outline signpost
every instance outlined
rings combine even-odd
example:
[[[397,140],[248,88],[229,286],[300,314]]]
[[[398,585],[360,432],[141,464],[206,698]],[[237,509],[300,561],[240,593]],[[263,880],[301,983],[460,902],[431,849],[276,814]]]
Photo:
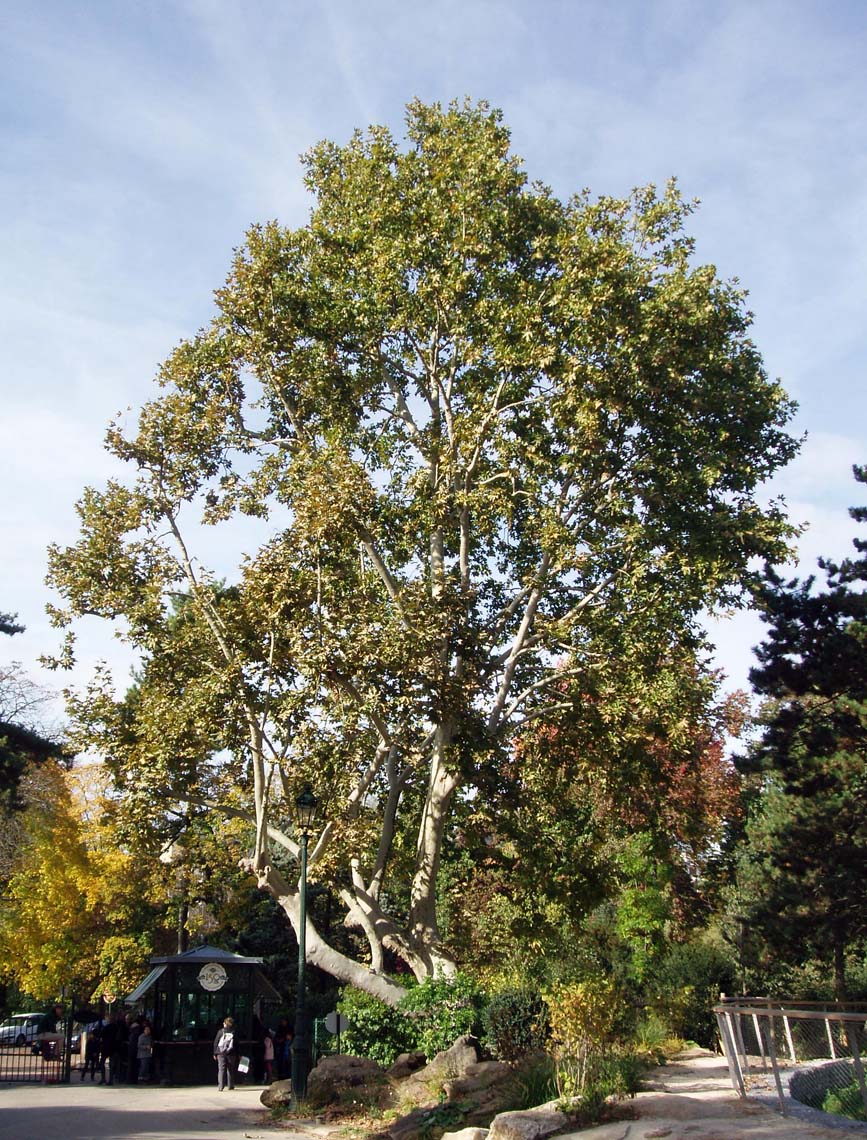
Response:
[[[337,1038],[337,1052],[340,1053],[340,1035],[348,1028],[349,1024],[348,1018],[344,1014],[333,1011],[325,1017],[325,1026],[329,1033],[336,1034]]]

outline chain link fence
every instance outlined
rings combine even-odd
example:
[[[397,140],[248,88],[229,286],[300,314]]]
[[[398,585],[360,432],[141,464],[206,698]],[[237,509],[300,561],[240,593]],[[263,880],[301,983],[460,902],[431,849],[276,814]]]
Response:
[[[787,1092],[803,1105],[867,1121],[867,1028],[867,1003],[852,1003],[844,1006],[836,1003],[778,1002],[763,998],[724,998],[713,1007],[734,1090],[743,1098],[754,1088],[767,1088],[772,1079],[782,1114],[789,1115]]]

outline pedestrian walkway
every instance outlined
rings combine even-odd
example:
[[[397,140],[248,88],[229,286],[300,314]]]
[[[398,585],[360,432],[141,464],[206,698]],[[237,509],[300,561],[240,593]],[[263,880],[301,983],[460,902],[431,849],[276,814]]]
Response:
[[[768,1104],[751,1097],[744,1099],[734,1093],[725,1059],[718,1055],[696,1050],[654,1071],[646,1083],[646,1090],[624,1107],[632,1118],[562,1135],[557,1140],[686,1140],[842,1140],[866,1135],[865,1126],[840,1119],[838,1124],[826,1114],[812,1113],[813,1119],[805,1119],[799,1106],[792,1105],[792,1115],[784,1116]]]
[[[74,1081],[68,1085],[0,1085],[0,1140],[301,1140],[301,1134],[283,1125],[275,1127],[260,1100],[262,1086],[243,1086],[220,1093],[215,1087],[102,1086]],[[310,1133],[304,1133],[304,1140],[310,1140]]]

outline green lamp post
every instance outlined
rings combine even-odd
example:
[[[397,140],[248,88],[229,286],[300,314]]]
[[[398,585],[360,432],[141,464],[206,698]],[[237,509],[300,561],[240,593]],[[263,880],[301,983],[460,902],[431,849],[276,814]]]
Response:
[[[310,1036],[308,1031],[306,1001],[306,910],[308,838],[319,802],[307,784],[296,800],[296,822],[301,835],[300,856],[300,910],[298,936],[298,972],[296,1005],[291,1070],[293,1106],[297,1108],[305,1098],[310,1062]]]

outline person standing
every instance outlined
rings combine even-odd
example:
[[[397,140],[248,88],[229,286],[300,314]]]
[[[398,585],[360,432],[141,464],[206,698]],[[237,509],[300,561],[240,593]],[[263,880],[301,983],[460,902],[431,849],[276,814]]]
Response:
[[[141,1028],[137,1041],[138,1082],[149,1082],[152,1074],[153,1043],[152,1030],[149,1022],[145,1021]]]
[[[124,1077],[127,1052],[128,1028],[124,1014],[119,1011],[105,1031],[108,1036],[109,1058],[109,1072],[107,1084],[121,1083]]]
[[[237,1051],[235,1040],[234,1023],[232,1017],[226,1017],[214,1040],[214,1057],[217,1062],[218,1070],[218,1090],[222,1091],[227,1086],[231,1091],[235,1086],[234,1079]]]
[[[127,1049],[127,1083],[132,1084],[138,1083],[138,1042],[142,1029],[142,1016],[138,1015],[133,1020],[129,1014],[127,1018],[128,1026]]]
[[[270,1030],[266,1029],[263,1045],[263,1057],[264,1079],[265,1084],[270,1085],[273,1079],[274,1043]]]
[[[91,1081],[95,1080],[97,1068],[99,1067],[103,1083],[105,1076],[104,1064],[102,1060],[103,1054],[102,1036],[107,1023],[102,1017],[88,1026],[86,1031],[85,1054],[84,1066],[80,1075],[83,1082],[89,1072]]]

